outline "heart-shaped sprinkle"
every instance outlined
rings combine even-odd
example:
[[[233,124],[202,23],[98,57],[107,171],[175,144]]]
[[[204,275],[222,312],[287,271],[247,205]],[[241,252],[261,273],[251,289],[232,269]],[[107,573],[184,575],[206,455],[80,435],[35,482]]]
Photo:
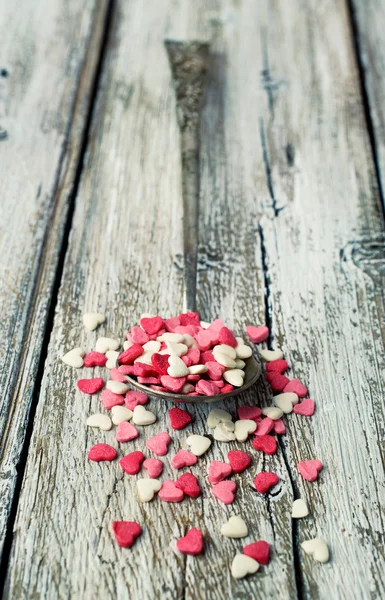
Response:
[[[235,362],[235,358],[236,357],[232,358],[227,354],[225,353],[220,350],[221,346],[216,346],[213,351],[214,360],[227,369],[234,369],[236,364]]]
[[[232,471],[232,467],[228,464],[220,461],[212,461],[209,466],[208,471],[208,479],[210,483],[214,484],[218,483],[227,477],[231,475]]]
[[[116,449],[109,445],[101,443],[102,444],[97,444],[92,447],[89,451],[88,456],[89,460],[97,462],[104,461],[111,461],[115,459],[117,455]]]
[[[275,434],[281,435],[286,433],[286,428],[284,422],[283,423],[282,419],[279,419],[275,421],[274,422],[274,428],[273,430]]]
[[[140,319],[140,325],[149,335],[157,334],[162,327],[163,325],[163,320],[162,318],[158,316],[153,316],[155,317],[145,317]]]
[[[120,372],[118,368],[112,368],[110,371],[110,378],[115,381],[123,383],[126,383],[127,381],[124,375]]]
[[[147,448],[159,456],[163,456],[167,454],[168,450],[168,446],[171,442],[171,438],[168,433],[162,432],[148,439],[146,443]]]
[[[118,370],[121,374],[126,375],[133,375],[134,373],[134,366],[132,365],[122,365],[118,367]]]
[[[270,362],[265,365],[266,372],[270,372],[274,371],[278,372],[282,374],[288,369],[288,364],[286,360],[282,359],[281,360],[277,360],[273,361]]]
[[[298,396],[294,393],[289,393],[285,392],[285,393],[280,394],[273,397],[273,402],[275,406],[279,408],[286,414],[290,414],[293,410],[293,406],[298,403]]]
[[[195,337],[197,343],[200,350],[203,352],[207,351],[211,348],[212,344],[212,336],[210,332],[206,330],[201,330],[203,331],[199,331]]]
[[[179,315],[179,318],[182,326],[191,325],[200,326],[200,318],[198,313],[191,311],[189,312],[183,313]]]
[[[328,562],[329,558],[329,552],[328,547],[326,543],[323,539],[315,538],[315,539],[304,541],[301,546],[305,553],[313,557],[317,561],[323,563]]]
[[[159,477],[162,473],[163,469],[163,463],[160,459],[152,458],[148,458],[143,462],[143,466],[147,471],[149,474],[150,478],[155,478]]]
[[[151,360],[153,352],[145,352],[137,357],[134,361],[134,374],[139,372],[139,375],[145,375],[149,373],[152,374],[157,373],[153,369]],[[139,371],[137,365],[141,366],[140,370]]]
[[[179,317],[170,317],[172,318],[167,319],[164,321],[164,325],[168,333],[169,332],[174,332],[175,328],[181,325]]]
[[[134,373],[138,378],[156,378],[158,381],[158,375],[157,371],[153,368],[152,364],[148,364],[135,361],[134,366]]]
[[[226,381],[235,387],[240,387],[242,386],[244,382],[245,372],[241,369],[233,368],[235,369],[230,369],[224,372],[223,377]]]
[[[242,360],[251,357],[252,353],[252,349],[247,345],[245,343],[242,338],[236,338],[238,344],[235,349],[236,353],[236,358]]]
[[[108,350],[105,355],[107,359],[105,367],[109,369],[117,368],[117,363],[119,355],[119,353],[118,352],[113,350]]]
[[[259,568],[259,563],[250,557],[243,554],[236,554],[232,562],[231,568],[231,572],[232,576],[236,579],[240,579],[245,577],[249,574],[253,574],[257,572]]]
[[[223,423],[219,423],[216,427],[214,431],[214,439],[218,441],[225,442],[234,441],[236,438],[235,433],[230,429],[226,427],[226,423],[224,421]],[[234,428],[234,424],[232,424],[233,426]]]
[[[164,375],[159,379],[161,379],[161,383],[163,387],[170,391],[174,393],[179,393],[182,389],[186,382],[186,378],[185,377],[175,378],[168,375]]]
[[[293,411],[297,414],[303,416],[310,417],[314,414],[315,410],[315,403],[313,400],[309,399],[304,399],[302,402],[294,406]]]
[[[203,551],[203,539],[202,532],[195,528],[191,528],[184,537],[180,538],[176,543],[177,548],[181,553],[195,556]]]
[[[140,526],[138,523],[129,521],[114,521],[112,524],[112,528],[116,539],[119,546],[126,548],[130,548],[133,544],[136,538],[140,535],[142,531]]]
[[[258,326],[248,325],[250,326],[246,326],[246,332],[251,341],[258,344],[263,342],[267,340],[269,336],[269,331],[268,327],[264,326]]]
[[[171,460],[171,464],[173,468],[178,469],[182,468],[186,466],[191,466],[197,463],[197,457],[191,452],[187,450],[181,449],[177,453]]]
[[[210,439],[201,435],[195,434],[190,436],[186,439],[186,443],[190,448],[192,453],[196,456],[200,456],[204,454],[210,447],[212,443]]]
[[[265,362],[269,362],[273,361],[280,360],[283,358],[283,352],[279,349],[275,350],[271,351],[273,350],[260,349],[259,351],[261,359]]]
[[[286,393],[290,393],[291,392],[296,394],[299,398],[304,398],[307,394],[307,390],[306,386],[299,381],[298,379],[294,378],[288,382],[284,389],[285,394]]]
[[[157,353],[159,352],[161,348],[161,344],[159,341],[151,340],[143,344],[143,348],[145,351],[146,352]]]
[[[250,456],[246,453],[242,451],[238,450],[232,450],[228,452],[228,459],[230,463],[232,469],[234,473],[238,473],[242,472],[248,468],[251,464],[251,460]]]
[[[132,417],[132,411],[123,406],[113,406],[111,410],[112,418],[112,422],[114,425],[118,425],[122,422],[125,421],[129,421]]]
[[[179,356],[170,355],[169,360],[169,366],[167,370],[168,376],[176,378],[182,377],[186,377],[190,373],[188,368],[181,358],[177,357]]]
[[[300,461],[297,466],[299,471],[303,478],[307,480],[312,482],[316,480],[318,476],[319,471],[323,468],[322,462],[318,460],[309,460],[307,461]]]
[[[303,499],[296,499],[298,500],[294,500],[292,507],[292,518],[303,518],[307,516],[308,516],[309,512],[308,507],[306,503]]]
[[[200,353],[199,363],[200,362],[203,364],[207,364],[207,362],[216,362],[214,356],[213,352],[211,350],[204,352]]]
[[[267,454],[271,455],[276,453],[277,447],[277,443],[275,438],[269,435],[262,435],[260,436],[256,436],[253,441],[253,447],[257,450],[263,451],[266,455]]]
[[[127,442],[132,440],[138,437],[139,433],[137,429],[130,423],[126,421],[122,421],[118,426],[116,433],[116,440],[119,442]]]
[[[87,367],[93,367],[95,366],[104,367],[106,363],[107,359],[107,357],[103,354],[98,352],[92,351],[87,354],[84,358],[84,366]]]
[[[191,361],[191,365],[195,365],[199,363],[201,354],[200,353],[199,348],[193,347],[192,346],[184,357],[185,359],[186,357]]]
[[[145,426],[152,424],[157,420],[156,415],[150,411],[145,409],[143,405],[138,405],[134,408],[132,420],[137,425]]]
[[[106,318],[104,314],[100,313],[86,313],[84,314],[83,315],[83,323],[86,328],[91,331],[95,330],[99,325],[105,322]]]
[[[219,423],[227,421],[232,421],[232,417],[231,414],[226,411],[222,409],[214,409],[210,411],[210,412],[207,419],[207,427],[214,429]]]
[[[179,356],[179,358],[183,356],[188,353],[188,348],[186,344],[173,342],[168,340],[167,342],[166,340],[166,350],[160,352],[162,353],[171,355],[170,356],[169,363],[171,358],[171,357],[178,358]]]
[[[235,498],[236,484],[234,481],[224,480],[213,486],[212,491],[213,495],[225,504],[231,504]]]
[[[109,351],[114,351],[118,350],[120,346],[120,342],[114,339],[106,337],[101,337],[97,339],[95,346],[95,351],[98,352],[105,354]]]
[[[149,341],[149,338],[147,334],[142,328],[138,326],[133,326],[130,332],[131,342],[139,344],[143,346],[145,344]]]
[[[154,368],[160,376],[161,375],[167,375],[167,371],[169,367],[169,361],[170,355],[165,354],[163,355],[158,353],[154,353],[151,357],[151,361]]]
[[[185,473],[181,475],[175,483],[176,487],[180,489],[187,495],[194,498],[198,497],[201,493],[201,490],[197,480],[196,476],[191,473]]]
[[[116,394],[119,394],[123,395],[127,392],[129,391],[129,387],[127,383],[123,383],[118,381],[110,380],[108,382],[107,380],[106,388],[112,392]]]
[[[217,395],[221,392],[220,391],[219,387],[213,382],[207,380],[201,379],[197,382],[196,387],[196,391],[200,393],[200,395],[213,396]]]
[[[107,431],[111,429],[112,427],[112,423],[110,418],[106,415],[99,413],[97,413],[89,416],[86,422],[86,425],[92,427],[98,428],[101,430]]]
[[[86,394],[93,394],[98,392],[104,385],[104,380],[101,378],[93,378],[91,379],[82,379],[78,380],[77,385],[80,391]]]
[[[178,344],[179,343],[184,343],[184,335],[179,333],[173,332],[167,332],[157,338],[158,341],[162,342],[166,342],[170,341]]]
[[[126,407],[132,411],[134,410],[136,406],[141,405],[145,405],[148,401],[148,397],[146,393],[129,390],[126,394],[125,397],[125,403]]]
[[[120,459],[119,463],[122,469],[127,473],[131,475],[137,474],[140,471],[141,465],[144,460],[144,454],[140,451],[135,451],[128,454],[121,459]]]
[[[162,484],[159,480],[147,478],[148,479],[138,479],[137,486],[138,496],[141,502],[150,502],[153,498],[156,492],[158,492],[161,488]]]
[[[165,480],[163,483],[158,495],[163,500],[167,502],[178,502],[182,501],[184,497],[184,491],[177,487],[173,481],[169,480]]]
[[[258,407],[242,406],[238,408],[238,415],[240,420],[253,420],[257,422],[260,420],[262,412],[260,408]]]
[[[283,413],[282,409],[281,409],[277,407],[266,407],[262,409],[262,414],[267,417],[275,421],[281,419],[284,413]]]
[[[224,367],[215,361],[209,361],[204,364],[206,365],[208,375],[212,381],[219,381],[222,377],[223,374],[225,370],[225,367]]]
[[[256,432],[255,432],[257,436],[267,435],[267,434],[274,429],[274,422],[271,418],[267,417],[266,417],[259,422],[257,426]]]
[[[143,347],[139,344],[134,344],[128,348],[122,353],[118,356],[118,360],[119,364],[124,365],[133,365],[134,361],[143,355],[144,351]]]
[[[75,368],[80,368],[82,367],[84,363],[83,358],[85,356],[85,352],[80,348],[74,348],[68,352],[61,358],[62,362],[63,362],[68,365]]]
[[[275,371],[271,371],[273,372],[267,372],[266,375],[267,380],[270,386],[274,392],[282,392],[286,386],[289,382],[289,378]]]
[[[265,540],[261,540],[256,542],[246,545],[243,550],[244,554],[258,562],[259,564],[266,565],[269,563],[270,553],[270,546]]]
[[[220,344],[224,344],[235,348],[238,344],[236,339],[233,333],[230,329],[226,327],[222,327],[219,331],[218,337],[219,341]]]
[[[116,394],[109,390],[105,389],[101,393],[100,397],[102,401],[104,408],[108,410],[112,409],[112,407],[125,404],[124,403],[124,398],[122,395]]]
[[[262,494],[265,494],[269,492],[269,490],[277,484],[279,480],[278,476],[274,473],[270,472],[261,472],[257,474],[254,480],[254,485],[257,491]]]
[[[176,407],[169,410],[169,416],[171,427],[175,430],[180,430],[187,426],[192,420],[190,415],[188,412],[177,407]]]
[[[234,429],[235,436],[238,441],[243,442],[247,440],[249,434],[253,433],[257,428],[257,423],[253,420],[249,420],[243,419],[245,420],[239,420],[235,422],[235,431]]]
[[[227,522],[222,525],[221,530],[221,534],[227,537],[232,538],[240,538],[248,536],[248,529],[246,524],[244,520],[238,515],[230,518]]]
[[[195,364],[197,365],[193,365],[189,366],[188,371],[189,371],[189,375],[198,375],[206,373],[208,370],[207,366],[204,364]]]

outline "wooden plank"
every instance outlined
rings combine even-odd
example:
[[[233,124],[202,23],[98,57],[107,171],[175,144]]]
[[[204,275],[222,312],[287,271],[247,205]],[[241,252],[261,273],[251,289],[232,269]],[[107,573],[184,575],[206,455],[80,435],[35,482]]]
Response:
[[[83,2],[39,0],[33,3],[23,0],[16,11],[11,3],[1,2],[0,25],[2,45],[0,72],[0,184],[1,210],[0,241],[0,300],[2,308],[0,327],[0,386],[1,390],[0,431],[1,447],[0,470],[0,555],[2,550],[22,451],[56,270],[87,117],[106,11],[106,3],[93,0]]]
[[[379,0],[369,0],[362,2],[355,0],[349,0],[348,4],[351,6],[353,25],[353,31],[356,38],[358,60],[363,78],[364,90],[368,103],[368,117],[373,128],[373,134],[374,152],[377,164],[378,174],[381,182],[382,196],[384,196],[385,184],[385,112],[384,108],[385,96],[385,83],[384,79],[385,65],[385,51],[383,41],[383,34],[385,23],[385,4]]]
[[[385,595],[383,534],[384,528],[384,411],[384,224],[363,107],[348,15],[344,2],[294,3],[299,10],[284,10],[282,4],[272,2],[265,46],[266,66],[272,108],[263,118],[266,169],[271,178],[271,209],[262,222],[264,237],[274,343],[282,346],[293,366],[292,374],[307,383],[317,405],[316,415],[310,419],[293,415],[289,422],[290,434],[284,438],[285,449],[299,493],[309,504],[312,517],[298,522],[299,542],[318,535],[330,544],[332,560],[328,566],[321,565],[302,554],[301,591],[308,598],[379,598]],[[317,485],[305,482],[298,476],[296,465],[300,459],[319,458],[326,465]]]

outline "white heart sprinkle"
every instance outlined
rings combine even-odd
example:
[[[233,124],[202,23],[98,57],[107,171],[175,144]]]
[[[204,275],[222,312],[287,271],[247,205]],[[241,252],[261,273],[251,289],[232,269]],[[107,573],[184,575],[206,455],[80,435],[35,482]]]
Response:
[[[259,568],[259,563],[250,557],[243,554],[238,554],[234,557],[231,568],[231,573],[234,578],[239,579],[244,577],[249,574],[252,574],[257,572]]]
[[[105,322],[106,318],[104,314],[100,313],[85,313],[83,316],[83,323],[86,328],[91,331],[95,330],[99,325]]]
[[[170,366],[168,367],[167,372],[170,377],[175,377],[175,378],[188,376],[189,370],[185,363],[184,363],[182,359],[174,355],[170,355],[168,361]]]
[[[282,418],[283,414],[284,414],[282,409],[277,407],[266,407],[262,409],[262,414],[267,417],[271,418],[273,420],[277,420],[281,418]]]
[[[156,492],[158,492],[162,486],[162,482],[157,479],[145,478],[147,479],[137,479],[137,486],[138,496],[141,502],[148,502],[152,500]]]
[[[218,441],[225,442],[234,441],[236,438],[235,434],[231,431],[229,431],[225,426],[224,428],[225,423],[220,423],[215,427],[214,432],[214,439]]]
[[[184,334],[184,339],[183,343],[189,348],[194,347],[198,347],[198,345],[195,339],[189,334]]]
[[[116,405],[118,406],[113,406],[111,410],[112,416],[112,421],[114,425],[118,425],[122,422],[131,420],[133,414],[131,410],[123,406]]]
[[[219,352],[223,354],[224,354],[230,358],[235,361],[236,357],[236,352],[234,348],[233,347],[226,344],[221,344],[214,347],[213,352],[215,355],[215,352]]]
[[[80,348],[79,347],[71,350],[64,355],[61,359],[64,363],[72,367],[76,368],[80,368],[82,367],[84,363],[83,358],[85,356],[85,352]]]
[[[280,349],[274,350],[273,351],[264,349],[260,349],[259,352],[262,360],[266,362],[269,362],[282,359],[283,357],[283,353]]]
[[[208,416],[207,421],[207,427],[213,429],[220,423],[224,421],[232,421],[232,417],[231,414],[226,411],[222,409],[216,409],[218,408],[211,410]]]
[[[255,421],[248,419],[242,419],[244,420],[239,420],[235,422],[235,436],[238,441],[243,442],[247,440],[249,434],[253,433],[257,429],[257,425]]]
[[[222,423],[221,424],[224,429],[231,432],[234,432],[235,428],[235,423],[234,423],[231,421],[222,421]]]
[[[155,340],[151,340],[147,342],[142,346],[145,351],[146,352],[150,352],[155,353],[159,352],[161,345],[161,343]]]
[[[176,333],[168,332],[167,332],[157,337],[157,341],[162,342],[173,342],[177,344],[182,343],[184,343],[184,335]]]
[[[201,320],[200,325],[203,329],[208,329],[210,327],[210,323],[202,321]]]
[[[133,344],[134,343],[128,340],[127,340],[125,341],[124,341],[123,345],[123,349],[126,350],[132,346]]]
[[[298,499],[293,502],[292,509],[292,518],[303,518],[307,516],[308,516],[309,512],[308,507],[306,503],[303,499]]]
[[[290,392],[279,394],[273,397],[273,402],[275,406],[279,408],[286,414],[290,414],[293,410],[293,406],[298,403],[299,398],[298,398],[297,394]]]
[[[195,434],[190,436],[186,439],[186,443],[190,448],[190,450],[194,455],[199,456],[203,455],[210,447],[212,443],[210,439],[201,435]]]
[[[222,525],[221,530],[221,534],[227,537],[232,538],[240,538],[248,536],[248,529],[246,524],[244,520],[239,515],[230,517],[228,521]]]
[[[241,369],[243,370],[246,365],[245,361],[238,358],[235,361],[236,365],[235,368],[237,369]]]
[[[224,372],[223,377],[226,381],[232,385],[237,387],[241,387],[243,385],[244,381],[245,374],[243,370],[239,369],[231,369]]]
[[[152,361],[151,358],[154,353],[155,352],[150,351],[146,351],[148,352],[145,352],[134,360],[134,363],[138,363],[137,362],[146,364],[151,365],[152,365]]]
[[[208,369],[206,365],[200,364],[196,365],[193,365],[188,368],[189,372],[189,374],[193,375],[206,373]]]
[[[153,424],[157,419],[155,414],[150,411],[145,409],[143,405],[137,405],[134,409],[132,419],[133,423],[137,425],[141,425],[143,426]]]
[[[179,357],[183,356],[188,352],[188,348],[185,344],[181,343],[177,343],[170,341],[166,341],[166,346],[168,351],[170,355],[173,355]]]
[[[242,338],[237,337],[236,339],[238,343],[238,344],[235,349],[237,359],[246,359],[252,356],[252,351],[251,347],[246,344]]]
[[[116,394],[120,394],[122,395],[129,391],[130,389],[128,385],[122,382],[117,381],[113,380],[109,380],[108,382],[107,380],[106,388],[112,392]]]
[[[110,350],[117,351],[120,346],[120,342],[114,339],[105,337],[101,337],[97,339],[95,346],[95,351],[98,352],[105,354]]]
[[[221,365],[229,369],[234,369],[236,364],[234,360],[227,355],[219,351],[214,349],[213,354],[216,361]]]
[[[106,352],[107,361],[106,364],[106,368],[110,369],[118,367],[117,366],[117,361],[119,354],[119,352],[112,350],[110,350]]]
[[[92,427],[98,428],[101,430],[107,431],[111,429],[112,427],[112,423],[110,417],[106,415],[99,413],[97,413],[89,416],[86,422],[86,425]]]
[[[310,540],[304,541],[301,546],[305,553],[313,557],[318,562],[324,563],[328,562],[329,558],[329,552],[328,547],[326,543],[323,539],[316,538]]]

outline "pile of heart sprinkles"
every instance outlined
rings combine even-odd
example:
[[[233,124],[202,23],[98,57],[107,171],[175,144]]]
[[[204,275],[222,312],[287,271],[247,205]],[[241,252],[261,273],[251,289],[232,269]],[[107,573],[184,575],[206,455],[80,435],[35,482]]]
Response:
[[[75,348],[64,355],[61,361],[72,367],[105,367],[110,370],[107,383],[100,377],[79,380],[76,385],[84,394],[95,394],[104,388],[100,395],[102,405],[110,414],[99,413],[88,416],[87,426],[109,431],[115,424],[117,443],[127,443],[141,436],[136,426],[149,426],[156,422],[157,416],[145,407],[149,400],[148,394],[130,389],[126,376],[137,376],[137,381],[153,389],[190,396],[215,395],[231,391],[243,384],[245,362],[252,354],[252,349],[218,319],[210,323],[201,322],[198,314],[190,312],[166,319],[151,315],[142,315],[139,325],[132,327],[123,344],[123,352],[119,353],[120,341],[102,336],[96,340],[95,349],[86,354],[82,348]],[[238,419],[234,422],[231,414],[223,409],[212,409],[208,415],[207,428],[212,431],[214,440],[225,443],[231,441],[246,442],[253,433],[252,448],[268,455],[276,454],[277,446],[275,435],[285,434],[284,416],[292,412],[309,418],[315,413],[315,402],[307,397],[307,388],[297,379],[289,379],[285,374],[289,366],[281,350],[259,349],[259,356],[265,364],[266,377],[274,393],[273,405],[265,408],[242,406],[238,408]],[[186,496],[197,498],[202,492],[198,479],[192,472],[186,472],[175,480],[160,481],[164,464],[159,458],[147,457],[137,449],[120,458],[119,463],[124,472],[131,476],[138,474],[143,466],[150,477],[137,479],[137,494],[140,502],[150,502],[156,494],[164,502],[181,502]],[[227,455],[228,462],[211,460],[207,473],[212,495],[220,502],[231,505],[236,498],[237,483],[228,478],[251,467],[252,457],[242,450],[230,450]],[[232,577],[239,579],[257,572],[260,565],[268,565],[270,558],[270,546],[265,540],[259,540],[244,546],[242,553],[235,554],[231,567]],[[213,442],[208,436],[194,434],[186,437],[185,446],[172,457],[170,464],[176,470],[196,465],[199,457],[208,451]],[[173,544],[174,551],[194,556],[204,552],[204,536],[198,528],[192,528]],[[120,547],[130,548],[142,533],[141,525],[133,521],[114,521],[111,528]],[[221,535],[231,538],[242,538],[249,535],[247,524],[240,515],[234,515],[220,527]],[[321,563],[329,560],[328,546],[322,538],[313,538],[301,543],[302,550]],[[160,457],[167,455],[172,438],[168,432],[161,432],[146,440],[147,450]],[[117,450],[109,444],[98,443],[89,450],[88,457],[91,462],[112,461],[117,458]],[[170,426],[174,432],[190,426],[192,418],[188,411],[175,407],[168,411]],[[265,495],[280,481],[274,472],[263,471],[255,475],[254,486],[259,493]],[[304,479],[314,483],[323,466],[321,461],[314,459],[299,461],[298,470]],[[269,336],[268,327],[250,325],[245,329],[249,338],[255,345],[266,341]],[[92,331],[105,321],[105,315],[98,313],[83,314],[84,327]],[[296,519],[305,517],[310,513],[304,499],[295,499],[291,516]]]

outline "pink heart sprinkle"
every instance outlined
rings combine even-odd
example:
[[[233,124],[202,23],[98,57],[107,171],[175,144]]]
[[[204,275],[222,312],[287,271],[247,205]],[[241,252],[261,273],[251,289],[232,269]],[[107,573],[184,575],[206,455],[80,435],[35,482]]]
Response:
[[[163,456],[167,454],[168,450],[168,446],[171,442],[171,438],[169,434],[165,432],[162,432],[148,439],[146,443],[147,448],[159,456]]]
[[[266,435],[272,431],[274,427],[274,422],[271,418],[267,417],[263,419],[261,420],[263,421],[258,422],[256,432],[255,430],[255,435],[259,436]]]
[[[178,469],[182,468],[186,466],[191,466],[197,464],[197,457],[189,451],[181,449],[177,453],[171,460],[171,464],[173,468]]]
[[[184,493],[182,489],[177,488],[174,482],[170,480],[165,480],[163,483],[158,495],[161,499],[167,502],[178,502],[182,501],[184,497]]]
[[[118,368],[114,368],[110,370],[110,378],[115,381],[117,381],[123,383],[127,383],[127,381],[123,374],[120,372]]]
[[[233,481],[221,481],[216,485],[212,488],[212,492],[215,497],[225,504],[230,504],[234,501],[235,497],[236,483]]]
[[[307,480],[312,482],[316,480],[318,476],[319,471],[324,467],[321,461],[314,459],[316,460],[300,461],[297,466],[299,471],[303,478]]]
[[[213,484],[217,484],[221,481],[232,474],[232,467],[228,464],[223,462],[214,460],[210,463],[208,471],[208,478],[209,482]]]
[[[258,344],[267,340],[269,336],[269,331],[268,327],[264,326],[258,326],[248,325],[250,326],[246,326],[246,332],[251,341]]]
[[[184,385],[186,382],[186,378],[184,377],[175,378],[168,375],[164,375],[162,376],[161,377],[161,382],[162,386],[166,388],[168,390],[174,393],[179,393],[182,389]]]
[[[298,379],[294,378],[294,379],[290,380],[284,388],[283,391],[284,393],[288,392],[292,392],[297,394],[299,398],[304,398],[307,394],[307,389],[305,385],[301,383]]]
[[[297,414],[303,416],[310,417],[314,414],[315,410],[315,403],[313,400],[309,399],[304,399],[302,402],[294,406],[293,411]]]
[[[134,326],[131,330],[130,334],[131,338],[131,341],[138,344],[143,345],[149,341],[149,338],[147,334],[142,328],[138,326]]]
[[[123,405],[124,403],[124,396],[120,395],[121,394],[116,394],[109,390],[105,389],[101,393],[100,397],[102,401],[103,405],[105,409],[109,410],[114,406]]]
[[[284,423],[282,419],[278,419],[274,421],[274,433],[278,435],[282,435],[286,433],[286,428]]]
[[[118,442],[127,442],[132,440],[138,437],[139,433],[137,429],[129,422],[124,421],[120,423],[119,422],[116,433],[116,438]]]
[[[163,469],[163,463],[160,459],[152,458],[147,458],[143,463],[143,467],[148,471],[149,475],[151,478],[155,478],[159,477],[162,473]]]
[[[136,406],[141,405],[145,405],[148,401],[148,396],[144,393],[130,390],[126,393],[125,398],[125,404],[127,408],[133,411]]]
[[[195,338],[198,344],[199,349],[202,351],[206,351],[210,349],[211,347],[212,342],[212,338],[211,334],[207,331],[205,330],[201,330],[203,331],[199,331]]]
[[[201,394],[208,396],[212,396],[216,395],[220,393],[220,388],[212,382],[205,380],[202,379],[197,382],[196,387],[196,391],[200,393]]]

